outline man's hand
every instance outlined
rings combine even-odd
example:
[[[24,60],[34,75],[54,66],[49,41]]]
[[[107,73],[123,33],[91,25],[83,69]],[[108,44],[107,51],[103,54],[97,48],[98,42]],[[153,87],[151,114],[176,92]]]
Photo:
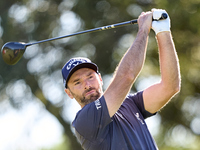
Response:
[[[152,24],[152,29],[155,31],[156,35],[161,32],[168,31],[170,31],[170,26],[171,28],[170,21],[169,14],[167,18],[162,20],[157,20],[162,17],[160,16],[164,13],[168,13],[164,10],[160,9],[152,9],[153,15],[153,19],[157,21],[153,21]]]
[[[149,12],[142,12],[140,16],[138,18],[138,22],[139,30],[146,31],[147,31],[147,35],[149,33],[152,25],[152,12],[148,11]]]

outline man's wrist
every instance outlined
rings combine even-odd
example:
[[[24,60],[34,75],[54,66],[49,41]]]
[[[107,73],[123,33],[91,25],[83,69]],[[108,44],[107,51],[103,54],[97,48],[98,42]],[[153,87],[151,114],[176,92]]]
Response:
[[[144,29],[142,28],[138,30],[138,35],[144,35],[148,36],[148,35],[150,31],[149,29]]]
[[[157,33],[156,36],[163,34],[171,34],[171,30],[167,31],[162,31]]]

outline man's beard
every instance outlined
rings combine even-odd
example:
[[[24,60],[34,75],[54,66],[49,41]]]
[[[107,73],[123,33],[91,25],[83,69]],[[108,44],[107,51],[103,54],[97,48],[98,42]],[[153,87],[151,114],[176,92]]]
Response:
[[[85,90],[83,94],[80,96],[77,95],[70,90],[70,91],[75,99],[80,103],[85,106],[86,105],[98,99],[102,94],[103,93],[101,88],[96,89],[92,87],[88,88],[90,89]],[[87,96],[87,99],[85,96],[86,93],[91,91],[92,90],[96,91],[95,92]]]
[[[101,96],[101,92],[94,88],[91,87],[83,93],[81,99],[80,97],[80,102],[85,105],[90,103],[96,100]],[[92,90],[96,91],[88,96],[87,97],[86,99],[85,95],[86,93],[92,91]]]

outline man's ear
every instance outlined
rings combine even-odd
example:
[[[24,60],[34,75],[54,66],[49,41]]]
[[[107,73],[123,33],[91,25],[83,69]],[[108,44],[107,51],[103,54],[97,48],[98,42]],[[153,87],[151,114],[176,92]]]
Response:
[[[72,94],[68,88],[66,89],[65,90],[65,91],[70,98],[73,99],[74,98]]]

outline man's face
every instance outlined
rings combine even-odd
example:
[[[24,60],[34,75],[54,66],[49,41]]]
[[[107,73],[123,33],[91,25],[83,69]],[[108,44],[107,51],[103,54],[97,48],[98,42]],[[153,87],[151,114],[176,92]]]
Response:
[[[103,85],[101,76],[94,71],[94,70],[87,68],[81,68],[73,73],[68,82],[67,87],[69,88],[65,89],[65,90],[69,97],[71,98],[75,98],[77,101],[81,106],[82,107],[98,99],[103,93],[102,89],[102,85]]]

